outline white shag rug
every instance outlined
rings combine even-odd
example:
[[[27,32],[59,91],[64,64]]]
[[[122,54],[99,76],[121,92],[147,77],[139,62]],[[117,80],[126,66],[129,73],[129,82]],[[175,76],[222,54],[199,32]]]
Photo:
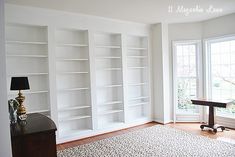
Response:
[[[120,135],[102,140],[79,146],[58,151],[58,157],[158,157],[156,156],[163,157],[184,157],[188,156],[199,157],[235,157],[235,145],[216,140],[201,136],[196,135],[172,128],[165,126],[159,125],[147,128]]]

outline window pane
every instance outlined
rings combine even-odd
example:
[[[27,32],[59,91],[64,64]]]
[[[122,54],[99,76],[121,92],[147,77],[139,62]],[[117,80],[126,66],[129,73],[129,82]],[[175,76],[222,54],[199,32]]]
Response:
[[[197,75],[196,54],[196,44],[177,44],[176,49],[176,53],[177,53],[176,57],[177,63],[177,85],[178,91],[177,89],[178,99],[177,113],[184,113],[188,114],[193,113],[199,113],[199,111],[198,106],[192,105],[190,100],[197,97]]]
[[[214,99],[235,99],[235,50],[234,52],[235,44],[235,40],[228,40],[226,41],[213,43],[209,46],[211,46],[211,53],[210,51],[211,57],[211,98]],[[235,117],[235,105],[233,105],[226,109],[221,108],[217,108],[217,114],[222,116],[224,115],[228,116]]]

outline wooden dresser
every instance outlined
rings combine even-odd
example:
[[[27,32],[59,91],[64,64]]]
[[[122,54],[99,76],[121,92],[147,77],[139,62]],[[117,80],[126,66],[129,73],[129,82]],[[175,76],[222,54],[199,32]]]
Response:
[[[14,125],[11,125],[11,133],[12,149],[13,157],[55,157],[57,156],[56,149],[56,137],[55,132],[57,129],[55,124],[51,119],[46,116],[36,113],[32,113],[34,114],[29,114],[25,123],[18,123]]]

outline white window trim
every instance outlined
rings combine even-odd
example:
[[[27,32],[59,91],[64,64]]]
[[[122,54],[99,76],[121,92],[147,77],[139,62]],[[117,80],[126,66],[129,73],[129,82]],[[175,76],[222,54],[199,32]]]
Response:
[[[188,44],[192,43],[193,44],[197,44],[196,60],[197,66],[197,85],[198,83],[197,89],[197,93],[198,97],[202,97],[204,96],[203,89],[203,80],[202,65],[203,60],[202,53],[202,47],[201,40],[181,40],[177,41],[172,41],[172,54],[173,62],[172,66],[173,74],[173,119],[174,123],[177,122],[192,122],[190,121],[197,122],[202,122],[203,120],[203,112],[204,112],[202,107],[199,107],[199,114],[177,114],[176,111],[176,107],[178,102],[177,85],[177,81],[176,77],[177,71],[176,49],[176,47],[177,44],[182,44],[186,43]]]
[[[203,47],[203,52],[205,52],[203,58],[204,63],[205,63],[203,68],[205,69],[204,72],[204,80],[205,84],[204,89],[205,93],[204,93],[206,98],[210,98],[211,95],[210,90],[211,87],[209,85],[211,82],[211,78],[209,74],[211,73],[211,67],[210,61],[211,63],[210,57],[211,59],[209,52],[210,54],[210,47],[207,46],[212,43],[219,42],[227,41],[233,39],[235,39],[235,34],[231,34],[233,35],[229,35],[217,37],[205,39],[203,42],[204,48]],[[229,126],[227,127],[235,128],[235,126],[234,122],[235,118],[231,117],[224,117],[219,115],[217,116],[215,111],[215,122],[222,125]],[[209,121],[207,120],[208,114],[206,109],[204,109],[204,122],[205,122]]]

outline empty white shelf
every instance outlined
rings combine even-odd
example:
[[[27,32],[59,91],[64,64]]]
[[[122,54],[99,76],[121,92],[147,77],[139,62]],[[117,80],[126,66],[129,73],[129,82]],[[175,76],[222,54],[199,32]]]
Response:
[[[85,58],[81,59],[74,59],[70,58],[72,59],[66,58],[57,58],[58,61],[87,61],[89,60]]]
[[[129,47],[126,49],[133,50],[147,50],[147,48],[143,47]]]
[[[103,115],[116,113],[123,112],[123,110],[107,110],[103,111],[100,111],[99,115],[102,116]]]
[[[146,82],[142,82],[144,83],[133,83],[127,84],[130,86],[138,86],[147,85],[149,83]]]
[[[141,97],[129,98],[130,101],[135,100],[146,99],[150,97],[147,96],[139,96]]]
[[[51,111],[48,109],[44,110],[40,110],[28,111],[28,113],[43,113]]]
[[[97,45],[96,48],[104,48],[117,49],[121,48],[121,46],[111,45]]]
[[[114,71],[123,70],[120,68],[102,68],[104,69],[100,69],[98,70],[110,71]]]
[[[56,72],[59,74],[87,74],[90,73],[86,71],[82,72],[83,71],[79,72],[75,72],[71,71],[72,72]]]
[[[116,104],[120,104],[124,102],[121,101],[112,101],[108,102],[100,103],[99,106],[108,105]]]
[[[86,116],[78,116],[64,117],[65,118],[61,117],[59,118],[59,122],[67,121],[76,120],[88,118],[92,117],[88,115],[84,115]]]
[[[122,84],[117,84],[115,85],[108,85],[102,86],[99,88],[109,88],[122,87]]]
[[[60,43],[62,44],[57,44],[57,46],[66,47],[86,47],[89,45],[85,44],[80,44],[66,43]]]
[[[35,94],[48,93],[48,92],[46,89],[45,91],[43,90],[41,91],[23,91],[23,94]],[[9,92],[8,95],[15,95],[19,93],[16,92]]]
[[[85,106],[77,106],[67,107],[63,107],[58,109],[60,112],[65,111],[75,110],[79,109],[90,108],[91,106],[86,105],[88,106],[83,105]]]
[[[139,102],[141,103],[136,103],[130,104],[127,106],[132,107],[139,106],[148,104],[150,102]]]
[[[141,58],[139,59],[146,58],[147,58],[147,56],[126,56],[129,58],[134,58],[138,59]]]
[[[88,90],[90,88],[86,87],[83,87],[79,88],[71,88],[63,89],[59,89],[59,91],[75,91],[84,90]]]
[[[49,56],[45,55],[23,55],[11,54],[7,54],[7,57],[16,57],[29,58],[46,58]]]
[[[30,44],[43,45],[47,45],[48,43],[47,42],[33,41],[16,41],[10,40],[12,41],[6,41],[7,44]]]
[[[8,76],[30,76],[43,75],[48,75],[48,73],[17,73],[19,74],[15,73],[17,74],[8,74]]]
[[[45,91],[43,90],[41,91],[25,91],[24,94],[37,94],[44,93],[48,93],[48,91],[46,89]]]
[[[146,69],[148,67],[146,66],[142,66],[138,67],[127,67],[130,69]]]
[[[101,57],[97,57],[96,59],[120,59],[122,57],[116,56],[105,56]]]

